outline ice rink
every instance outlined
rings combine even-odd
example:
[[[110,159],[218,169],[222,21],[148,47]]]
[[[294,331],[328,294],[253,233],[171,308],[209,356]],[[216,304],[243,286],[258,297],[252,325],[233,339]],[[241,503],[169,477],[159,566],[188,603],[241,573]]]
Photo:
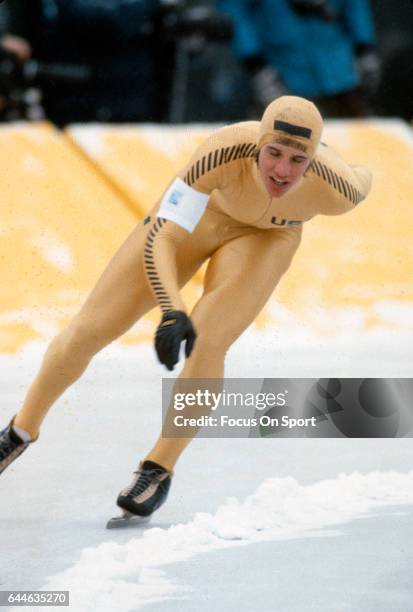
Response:
[[[116,513],[114,501],[120,489],[129,482],[134,467],[156,438],[160,422],[161,371],[149,343],[130,348],[115,343],[97,356],[81,380],[58,400],[43,428],[40,439],[0,479],[2,542],[1,590],[57,589],[70,591],[71,611],[131,611],[144,609],[164,612],[224,610],[302,612],[406,612],[413,611],[412,550],[410,543],[413,533],[413,445],[411,439],[197,439],[189,446],[177,467],[169,499],[146,528],[105,531],[105,521]],[[409,339],[381,333],[323,339],[303,336],[296,346],[270,327],[259,331],[252,329],[230,350],[226,375],[239,377],[286,376],[408,376],[412,354]],[[33,344],[15,356],[1,356],[2,423],[10,417],[36,370],[44,346]]]

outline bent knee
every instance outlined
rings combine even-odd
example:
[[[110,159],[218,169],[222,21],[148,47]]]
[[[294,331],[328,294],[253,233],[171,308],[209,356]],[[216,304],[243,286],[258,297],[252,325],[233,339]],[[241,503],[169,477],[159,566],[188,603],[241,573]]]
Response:
[[[54,339],[53,343],[58,343],[62,352],[67,356],[76,356],[80,358],[90,358],[104,347],[107,343],[93,324],[93,322],[87,321],[79,317],[75,319]]]
[[[193,321],[197,335],[195,347],[198,351],[204,351],[208,353],[226,353],[231,346],[242,334],[254,320],[256,313],[253,315],[238,317],[225,317],[218,321],[216,317],[194,317]]]
[[[218,333],[199,331],[194,346],[193,354],[202,354],[203,357],[211,356],[224,355],[228,350],[233,342],[237,339],[238,335],[234,336],[217,332]]]

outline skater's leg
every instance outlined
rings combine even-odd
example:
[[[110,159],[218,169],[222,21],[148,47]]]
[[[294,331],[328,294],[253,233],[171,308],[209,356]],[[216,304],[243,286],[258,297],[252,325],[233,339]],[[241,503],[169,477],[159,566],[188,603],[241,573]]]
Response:
[[[46,352],[39,372],[29,389],[20,412],[16,416],[14,423],[29,433],[32,437],[37,435],[40,425],[48,410],[55,401],[85,370],[94,355],[105,346],[127,330],[134,322],[154,305],[154,301],[145,278],[141,256],[146,232],[140,223],[133,231],[114,256],[100,278],[78,314],[67,327],[52,340]]]
[[[144,271],[142,254],[149,226],[140,223],[133,231],[112,259],[80,311],[68,327],[53,339],[44,357],[40,371],[30,387],[20,412],[15,416],[14,425],[28,432],[32,438],[36,436],[46,413],[59,396],[84,372],[94,355],[111,342],[127,331],[135,322],[155,305],[155,301],[149,288]],[[182,248],[179,265],[179,282],[182,287],[206,258],[199,248],[191,246],[190,242]]]
[[[180,379],[218,379],[214,384],[214,390],[208,382],[208,390],[216,392],[221,387],[224,374],[224,361],[226,352],[231,345],[254,320],[267,301],[281,277],[288,268],[300,241],[301,233],[300,228],[285,230],[255,230],[224,245],[212,256],[206,273],[204,293],[193,310],[191,317],[198,334],[193,351],[175,385],[174,392],[179,392]],[[160,436],[157,442],[146,458],[159,464],[171,471],[179,457],[199,429],[193,428],[186,430],[187,437],[177,438],[168,438]],[[174,410],[170,406],[166,419],[164,430],[173,422]],[[198,407],[196,415],[209,414]]]

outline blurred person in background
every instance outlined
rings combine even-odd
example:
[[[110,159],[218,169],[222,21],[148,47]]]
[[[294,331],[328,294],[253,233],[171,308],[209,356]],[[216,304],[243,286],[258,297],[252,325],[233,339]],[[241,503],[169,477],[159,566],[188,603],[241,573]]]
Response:
[[[374,110],[377,115],[399,117],[409,122],[413,121],[413,2],[408,1],[396,2],[392,0],[373,0],[373,8],[378,40],[382,62],[382,76],[379,89],[374,99]]]
[[[380,77],[380,62],[376,51],[374,26],[369,0],[217,0],[217,8],[233,19],[235,28],[234,51],[249,73],[255,112],[260,113],[271,100],[286,93],[303,96],[315,102],[326,117],[362,117],[369,113],[368,99],[378,88]]]
[[[52,63],[59,66],[61,70],[44,70],[41,88],[46,116],[60,126],[70,122],[97,121],[115,122],[134,121],[157,121],[161,118],[163,101],[161,82],[168,71],[168,56],[161,59],[164,50],[157,34],[159,16],[164,7],[172,3],[163,0],[41,0],[8,0],[7,5],[10,30],[13,34],[25,37],[31,45],[33,57],[45,66]]]
[[[202,0],[57,0],[10,0],[7,4],[11,31],[28,38],[33,48],[33,59],[25,65],[8,66],[0,78],[14,108],[9,107],[5,120],[48,118],[58,125],[88,121],[125,122],[148,121],[182,123],[188,121],[220,121],[245,117],[247,95],[240,93],[239,81],[244,81],[242,73],[227,44],[232,34],[232,21],[216,11],[213,1]],[[37,108],[28,108],[32,99],[27,95],[30,88],[36,89],[41,101]]]
[[[15,36],[8,33],[8,28],[9,24],[8,19],[8,13],[4,4],[0,6],[0,71],[4,61],[11,56],[17,64],[26,62],[30,59],[32,51],[31,47],[28,41],[18,36]],[[7,88],[3,87],[2,79],[0,77],[0,116],[7,107],[8,102],[7,95]]]
[[[19,60],[23,62],[28,60],[31,55],[31,47],[29,43],[24,39],[20,37],[11,35],[6,33],[0,37],[0,46],[5,50],[16,55]]]

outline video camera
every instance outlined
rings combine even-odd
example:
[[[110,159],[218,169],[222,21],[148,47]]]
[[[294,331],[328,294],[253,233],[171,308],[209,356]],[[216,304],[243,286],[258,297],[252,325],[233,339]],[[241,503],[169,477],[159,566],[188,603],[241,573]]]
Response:
[[[193,6],[189,3],[180,1],[174,1],[170,2],[166,1],[164,4],[163,26],[165,33],[177,40],[190,37],[200,37],[207,41],[219,41],[224,42],[230,40],[233,35],[233,27],[232,20],[224,15],[216,11],[213,7],[201,4]]]
[[[2,98],[2,107],[0,111],[0,120],[5,121],[24,119],[37,120],[45,118],[41,104],[41,86],[46,82],[58,81],[75,84],[87,82],[91,78],[92,70],[90,66],[61,63],[46,63],[33,59],[23,62],[14,54],[0,47],[0,98]]]

